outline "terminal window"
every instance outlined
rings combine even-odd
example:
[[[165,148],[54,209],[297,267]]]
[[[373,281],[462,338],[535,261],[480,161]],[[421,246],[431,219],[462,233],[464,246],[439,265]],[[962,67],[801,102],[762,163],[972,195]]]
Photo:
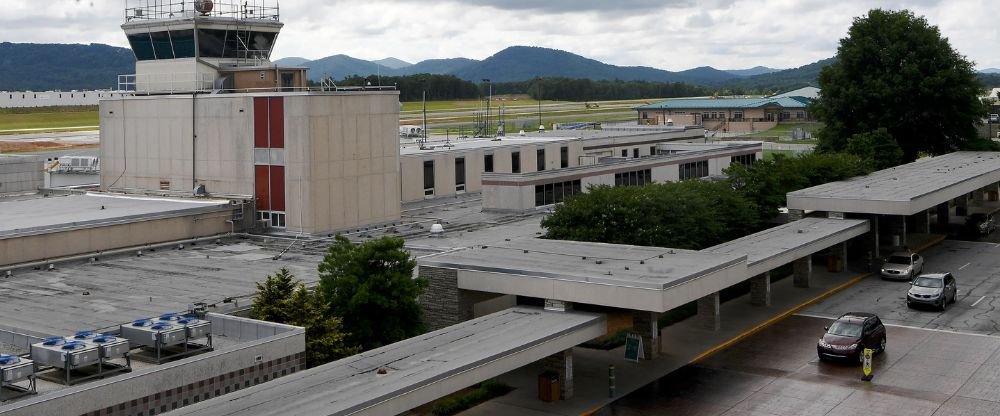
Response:
[[[536,163],[537,171],[545,171],[545,148],[539,148],[536,152]]]
[[[488,154],[484,155],[484,172],[494,172],[494,156],[491,154]]]
[[[435,182],[434,173],[434,161],[423,161],[423,179],[425,196],[434,196],[434,186]]]
[[[465,158],[455,158],[455,174],[456,192],[464,192],[466,183]]]
[[[561,203],[571,196],[582,192],[582,184],[580,179],[576,180],[552,183],[535,186],[535,207]]]
[[[703,160],[701,161],[693,162],[681,164],[679,167],[679,179],[682,180],[706,177],[709,176],[708,160]]]
[[[748,167],[752,165],[756,160],[756,156],[755,152],[750,154],[732,156],[731,161],[731,165],[740,164]]]
[[[651,168],[642,170],[627,172],[620,172],[615,174],[615,186],[635,186],[648,184],[652,183]]]
[[[563,168],[567,168],[569,165],[569,151],[568,147],[564,146],[560,148],[560,167]]]
[[[521,171],[520,156],[520,152],[511,152],[511,169],[512,173],[520,173]]]

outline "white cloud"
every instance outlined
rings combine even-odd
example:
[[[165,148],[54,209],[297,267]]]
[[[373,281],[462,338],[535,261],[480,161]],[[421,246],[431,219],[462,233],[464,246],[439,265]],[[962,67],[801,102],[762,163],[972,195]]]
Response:
[[[1000,67],[996,44],[1000,37],[1000,3],[995,0],[847,0],[836,2],[821,0],[617,0],[544,1],[540,0],[390,0],[354,1],[286,0],[281,3],[282,19],[286,25],[275,52],[276,57],[295,56],[314,58],[343,53],[366,60],[392,56],[412,62],[433,58],[465,57],[483,59],[510,45],[531,45],[561,49],[617,65],[638,65],[678,70],[707,65],[725,69],[757,66],[796,67],[835,55],[838,40],[844,36],[853,19],[873,7],[892,9],[909,8],[939,27],[955,48],[981,67]],[[0,18],[0,41],[127,44],[119,28],[123,19],[122,2],[109,0],[55,0],[40,8],[35,0],[5,0],[5,12]]]

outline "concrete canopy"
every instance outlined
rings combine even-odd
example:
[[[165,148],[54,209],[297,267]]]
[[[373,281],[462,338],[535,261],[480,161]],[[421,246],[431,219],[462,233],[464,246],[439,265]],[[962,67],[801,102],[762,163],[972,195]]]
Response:
[[[287,377],[173,411],[171,415],[327,415],[389,415],[401,413],[480,381],[488,379],[531,363],[606,333],[606,322],[602,315],[577,312],[552,312],[520,307],[506,310],[310,369]],[[381,367],[387,370],[385,375],[376,374]]]
[[[803,257],[864,234],[871,229],[867,220],[826,219],[822,218],[804,218],[804,219],[775,227],[741,238],[702,250],[701,252],[723,254],[742,253],[747,255],[749,276],[754,276],[764,273]]]
[[[866,176],[821,185],[792,192],[787,195],[788,209],[909,216],[995,183],[1000,182],[1000,152],[956,152],[936,157],[923,159],[907,164],[876,172]]]
[[[746,255],[709,253],[674,249],[536,239],[520,239],[493,246],[480,246],[425,258],[420,264],[426,266],[458,269],[458,289],[560,300],[629,309],[663,312],[735,284],[747,278]]]

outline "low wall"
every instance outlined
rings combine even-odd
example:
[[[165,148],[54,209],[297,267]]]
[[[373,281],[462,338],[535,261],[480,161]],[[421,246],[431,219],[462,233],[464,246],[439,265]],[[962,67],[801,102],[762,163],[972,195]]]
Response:
[[[30,415],[65,416],[149,415],[162,413],[278,378],[305,369],[305,332],[303,328],[214,314],[209,314],[207,319],[213,322],[213,328],[220,326],[219,334],[231,333],[249,339],[262,336],[271,331],[278,333],[245,343],[104,380],[72,387],[0,407],[0,414],[13,416]]]
[[[44,159],[40,156],[16,156],[0,155],[0,194],[18,193],[37,190],[44,185],[43,169],[44,167]]]
[[[232,207],[219,207],[218,209],[196,214],[176,215],[164,218],[152,218],[122,223],[62,230],[38,234],[31,234],[0,239],[0,266],[17,264],[132,247],[139,247],[174,241],[217,235],[229,232],[233,227],[225,221],[232,219]]]

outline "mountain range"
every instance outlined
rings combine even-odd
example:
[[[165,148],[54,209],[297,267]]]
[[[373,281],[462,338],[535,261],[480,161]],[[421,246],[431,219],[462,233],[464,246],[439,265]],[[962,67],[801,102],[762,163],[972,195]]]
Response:
[[[366,76],[370,75],[401,76],[423,73],[442,74],[451,74],[463,79],[472,80],[490,79],[494,82],[521,81],[538,77],[556,77],[602,79],[639,80],[658,82],[681,82],[704,85],[716,85],[731,80],[776,72],[781,70],[760,66],[748,69],[720,70],[706,66],[675,72],[641,66],[615,66],[561,50],[526,46],[511,46],[481,61],[464,58],[426,60],[413,64],[394,58],[372,61],[363,60],[344,55],[335,55],[311,61],[296,57],[275,60],[280,65],[304,66],[310,68],[310,78],[317,79],[331,76],[338,79],[348,76]]]
[[[597,80],[638,80],[656,82],[678,82],[722,88],[738,88],[750,90],[777,90],[814,84],[822,67],[834,61],[830,58],[797,68],[782,70],[760,66],[747,69],[721,70],[706,66],[675,72],[644,66],[615,66],[562,50],[524,46],[512,46],[482,60],[459,58],[423,60],[414,64],[392,57],[374,61],[363,60],[340,54],[314,60],[298,57],[290,57],[273,61],[279,65],[308,67],[313,81],[329,76],[339,80],[349,76],[402,76],[424,73],[453,75],[459,78],[476,82],[486,78],[496,82],[524,81],[540,77],[586,78]],[[116,88],[117,75],[134,73],[135,57],[129,49],[99,44],[24,44],[0,42],[0,91],[96,89]],[[986,73],[1000,70],[984,69],[980,77],[998,77]]]

